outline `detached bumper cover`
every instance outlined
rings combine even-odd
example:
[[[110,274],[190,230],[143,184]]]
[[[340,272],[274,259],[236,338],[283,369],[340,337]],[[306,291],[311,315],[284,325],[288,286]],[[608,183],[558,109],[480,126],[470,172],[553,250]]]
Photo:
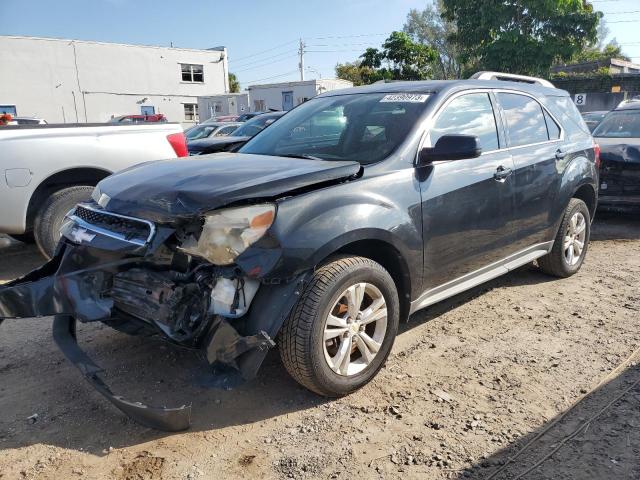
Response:
[[[161,430],[178,431],[188,428],[191,415],[190,404],[176,408],[154,407],[131,401],[114,394],[98,375],[102,370],[78,346],[75,334],[76,322],[106,321],[112,318],[113,300],[109,296],[113,276],[121,271],[133,268],[141,262],[151,262],[151,257],[131,256],[118,252],[72,244],[63,240],[52,260],[40,268],[31,272],[25,276],[0,287],[0,323],[6,318],[26,318],[54,316],[53,336],[55,341],[64,354],[81,372],[86,380],[99,392],[119,409],[140,424]],[[231,320],[214,315],[202,338],[192,346],[201,350],[214,368],[215,373],[208,383],[212,385],[228,385],[231,378],[247,380],[254,378],[267,353],[275,344],[272,339],[276,337],[286,317],[301,294],[308,272],[280,284],[262,285],[254,298],[249,312],[241,318]]]
[[[176,408],[154,407],[137,402],[133,402],[114,394],[98,375],[103,370],[92,361],[78,346],[75,333],[76,321],[71,316],[55,316],[53,327],[53,334],[54,340],[67,359],[79,369],[85,379],[101,394],[115,406],[138,423],[151,428],[166,431],[181,431],[189,428],[191,416],[191,405],[186,405]]]

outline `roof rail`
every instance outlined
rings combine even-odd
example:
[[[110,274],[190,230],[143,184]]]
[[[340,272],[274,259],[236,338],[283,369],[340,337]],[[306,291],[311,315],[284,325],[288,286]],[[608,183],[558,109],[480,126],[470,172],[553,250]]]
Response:
[[[547,80],[541,78],[521,75],[507,73],[488,71],[481,71],[472,75],[469,79],[486,80],[513,81],[531,84],[536,84],[544,87],[555,88],[553,84]]]

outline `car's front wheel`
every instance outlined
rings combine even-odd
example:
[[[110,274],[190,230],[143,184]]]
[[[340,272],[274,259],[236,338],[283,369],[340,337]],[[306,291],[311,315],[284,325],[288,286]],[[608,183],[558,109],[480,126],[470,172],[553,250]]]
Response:
[[[327,396],[341,396],[351,393],[369,382],[382,367],[390,351],[397,333],[399,318],[399,301],[395,283],[387,271],[377,263],[365,257],[338,257],[317,269],[298,302],[286,320],[279,337],[279,347],[284,365],[295,380],[316,393]]]

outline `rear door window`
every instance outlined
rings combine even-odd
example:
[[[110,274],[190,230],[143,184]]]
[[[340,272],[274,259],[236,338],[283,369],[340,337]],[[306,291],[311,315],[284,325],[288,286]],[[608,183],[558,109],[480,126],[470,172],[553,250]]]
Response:
[[[439,138],[448,134],[454,134],[473,135],[479,138],[482,151],[490,151],[499,149],[498,133],[493,108],[488,93],[473,93],[459,96],[453,99],[438,116],[430,132],[430,143],[433,147]]]
[[[511,147],[515,147],[549,141],[549,135],[542,108],[538,102],[527,96],[509,93],[498,93],[497,96],[505,114],[510,144]]]

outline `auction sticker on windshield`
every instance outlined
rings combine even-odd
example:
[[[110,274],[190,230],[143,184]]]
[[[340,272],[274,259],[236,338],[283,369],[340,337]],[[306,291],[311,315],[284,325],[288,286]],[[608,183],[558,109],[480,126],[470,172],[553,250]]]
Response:
[[[415,103],[423,103],[429,98],[429,94],[420,94],[404,93],[399,94],[393,94],[385,95],[379,102],[392,102]]]

